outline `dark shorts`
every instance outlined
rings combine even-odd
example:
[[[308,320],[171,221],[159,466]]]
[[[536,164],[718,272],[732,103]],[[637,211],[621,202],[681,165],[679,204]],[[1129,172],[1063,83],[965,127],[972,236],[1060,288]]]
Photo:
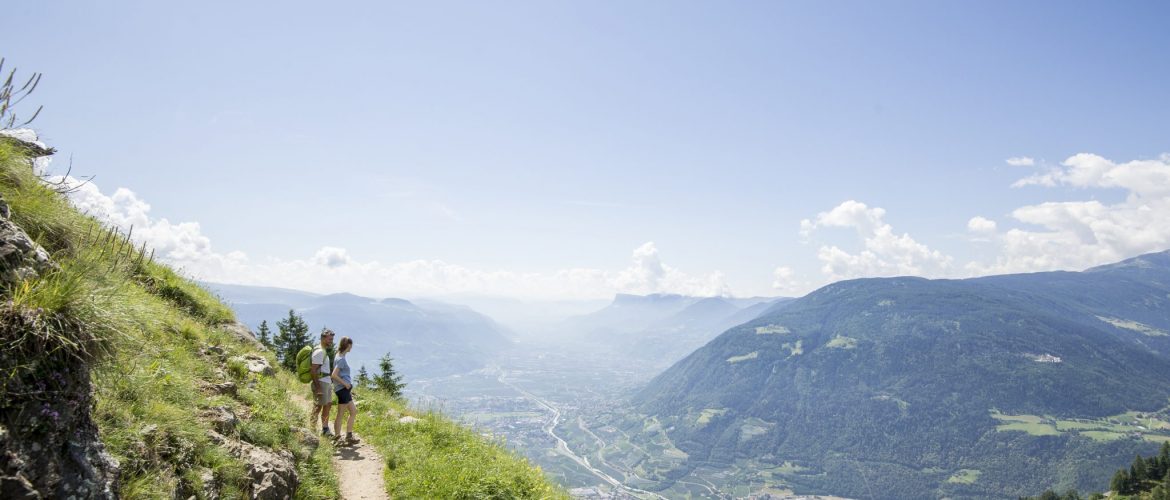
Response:
[[[351,391],[343,386],[335,392],[336,392],[338,399],[338,405],[344,405],[350,403],[352,400]]]

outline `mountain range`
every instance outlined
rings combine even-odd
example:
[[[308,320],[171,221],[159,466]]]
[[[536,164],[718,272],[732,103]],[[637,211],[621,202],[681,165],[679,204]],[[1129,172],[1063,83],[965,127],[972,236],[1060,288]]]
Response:
[[[863,279],[834,283],[730,329],[657,376],[633,400],[635,410],[657,420],[687,459],[658,481],[669,481],[696,467],[727,466],[750,459],[795,491],[868,498],[1015,497],[1053,488],[1096,488],[1137,453],[1150,454],[1170,436],[1170,252],[1161,252],[1079,272],[1050,272],[955,280],[908,278]]]
[[[240,321],[255,330],[263,320],[273,332],[277,331],[277,321],[287,317],[292,309],[308,323],[314,338],[322,327],[333,329],[339,336],[351,336],[356,344],[348,360],[353,367],[364,366],[373,373],[377,373],[377,360],[388,353],[393,357],[395,367],[407,380],[461,373],[481,368],[488,358],[512,344],[508,330],[491,319],[467,307],[431,301],[410,301],[396,298],[376,299],[345,293],[324,295],[278,288],[205,283],[207,287],[224,299],[232,307]]]

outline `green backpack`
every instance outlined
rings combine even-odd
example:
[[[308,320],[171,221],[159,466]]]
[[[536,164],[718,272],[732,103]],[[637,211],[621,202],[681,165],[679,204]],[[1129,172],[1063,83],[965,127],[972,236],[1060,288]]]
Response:
[[[305,383],[310,383],[312,380],[311,365],[311,359],[314,348],[315,347],[311,344],[305,346],[297,353],[296,358],[297,375],[300,382]]]
[[[318,347],[312,344],[308,344],[298,351],[296,358],[296,370],[299,381],[306,384],[312,381],[311,359],[313,351]],[[332,366],[334,361],[334,349],[326,349],[326,354],[330,360],[330,366]],[[330,374],[322,374],[322,376],[327,376]]]

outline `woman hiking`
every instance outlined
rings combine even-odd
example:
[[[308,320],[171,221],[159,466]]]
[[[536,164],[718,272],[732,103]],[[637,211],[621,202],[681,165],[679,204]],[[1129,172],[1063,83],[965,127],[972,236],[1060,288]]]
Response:
[[[338,405],[334,429],[336,433],[338,444],[354,444],[361,441],[353,435],[353,428],[356,416],[356,406],[351,395],[352,381],[349,366],[345,356],[352,348],[353,340],[349,337],[343,336],[339,343],[337,354],[331,376],[335,386],[338,399]],[[348,412],[348,418],[345,438],[341,438],[341,424],[343,416]]]

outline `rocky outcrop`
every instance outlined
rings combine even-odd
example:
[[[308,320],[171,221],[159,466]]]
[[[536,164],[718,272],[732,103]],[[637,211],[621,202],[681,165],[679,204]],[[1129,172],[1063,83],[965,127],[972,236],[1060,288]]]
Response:
[[[29,310],[9,301],[0,304],[0,364],[6,368],[0,372],[0,498],[13,499],[66,498],[116,498],[117,462],[104,450],[91,415],[93,404],[88,363],[82,348],[92,337],[79,325],[71,325],[67,320],[39,310]],[[50,271],[55,267],[46,251],[30,239],[26,233],[10,219],[9,207],[0,199],[0,288],[10,290],[26,280]],[[19,137],[3,136],[5,141],[17,141],[33,155],[51,154],[51,149]]]
[[[45,321],[37,311],[22,310],[10,303],[0,306],[0,342],[7,347],[0,351],[0,365],[15,368],[0,374],[0,498],[116,498],[117,463],[104,449],[91,415],[93,404],[88,364],[66,350],[46,345],[55,339],[45,334]]]
[[[284,450],[277,452],[225,436],[216,432],[210,432],[212,441],[243,461],[248,475],[251,479],[251,489],[248,493],[249,498],[256,500],[283,500],[292,498],[299,484],[299,479],[296,471],[294,455]]]
[[[275,370],[269,363],[267,359],[262,356],[251,354],[245,354],[247,355],[231,357],[228,361],[242,363],[249,372],[267,376],[271,376],[275,374]]]
[[[53,267],[49,254],[39,245],[32,241],[22,229],[9,219],[9,208],[6,202],[0,196],[0,286],[8,287],[26,279],[32,278]]]
[[[237,321],[237,322],[226,324],[219,327],[241,340],[252,344],[259,349],[266,349],[266,347],[261,343],[259,341],[251,330],[244,324]]]

